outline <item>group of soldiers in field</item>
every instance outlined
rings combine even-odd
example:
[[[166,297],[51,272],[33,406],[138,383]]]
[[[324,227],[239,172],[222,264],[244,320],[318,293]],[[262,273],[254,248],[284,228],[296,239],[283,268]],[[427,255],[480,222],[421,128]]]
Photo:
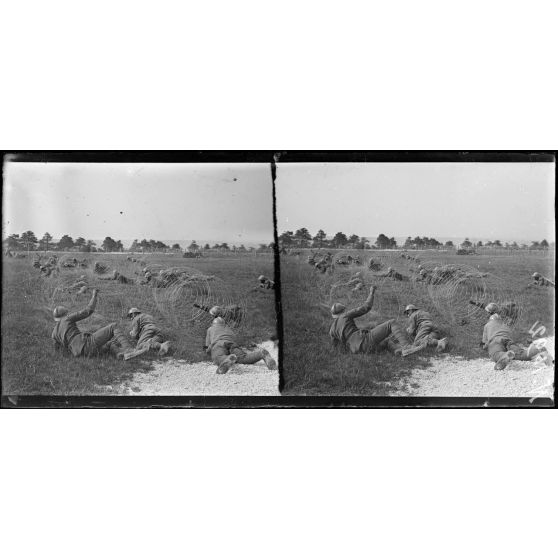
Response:
[[[442,335],[429,312],[412,304],[405,306],[406,327],[402,328],[395,319],[389,319],[372,327],[360,328],[354,320],[371,312],[377,287],[372,285],[365,303],[355,308],[348,309],[344,304],[337,302],[330,309],[332,321],[330,325],[329,335],[334,346],[356,353],[372,354],[387,350],[404,357],[432,347],[438,354],[449,349],[448,339]],[[527,348],[517,342],[510,325],[517,317],[517,307],[513,302],[499,304],[492,302],[486,305],[476,301],[469,302],[484,309],[488,315],[488,319],[483,329],[480,346],[488,351],[489,358],[495,363],[494,368],[502,371],[512,360],[532,360],[537,357],[548,365],[553,364],[553,359],[545,347],[533,341]],[[363,290],[364,284],[361,272],[357,272],[346,285],[356,290]],[[553,282],[535,272],[533,278],[536,285],[555,287]],[[391,267],[385,277],[390,276]]]
[[[91,299],[86,307],[78,311],[70,312],[68,308],[62,305],[56,306],[52,312],[55,324],[51,336],[56,350],[65,352],[75,357],[96,357],[104,355],[112,355],[118,359],[127,360],[143,355],[149,351],[155,351],[161,356],[167,355],[171,347],[169,340],[165,340],[162,330],[152,315],[132,306],[126,315],[131,321],[131,329],[128,335],[122,331],[116,322],[111,323],[92,332],[81,331],[77,324],[92,315],[97,305],[99,289],[93,287]],[[258,347],[251,349],[238,345],[234,327],[240,324],[243,316],[241,307],[237,305],[207,307],[206,305],[193,304],[210,314],[212,321],[206,333],[204,349],[217,366],[217,374],[227,373],[235,364],[251,364],[263,360],[269,369],[276,369],[277,365],[267,350]],[[166,288],[180,279],[187,281],[212,280],[214,276],[193,275],[188,271],[177,269],[162,270],[155,274],[146,267],[142,268],[140,280],[129,279],[117,270],[106,276],[109,267],[96,261],[93,266],[93,272],[101,275],[98,280],[115,281],[123,284],[136,283],[156,288]],[[81,275],[67,290],[81,294],[87,293],[90,287],[86,275]],[[272,292],[275,288],[275,282],[263,275],[259,275],[255,289]],[[58,265],[57,258],[53,256],[45,265]]]
[[[150,351],[155,351],[161,356],[167,355],[171,347],[170,342],[165,339],[160,326],[156,322],[153,316],[135,307],[129,309],[127,316],[131,323],[131,329],[128,336],[119,328],[116,322],[111,323],[92,332],[85,332],[80,330],[77,323],[92,315],[97,305],[99,289],[94,288],[90,302],[84,309],[72,313],[63,305],[55,307],[53,314],[55,324],[51,336],[56,351],[65,351],[75,357],[97,357],[103,355],[112,355],[118,359],[127,360],[143,355]],[[263,359],[268,369],[273,370],[277,368],[277,364],[266,349],[257,347],[250,349],[238,344],[233,320],[240,320],[240,307],[227,307],[213,306],[207,310],[213,319],[211,325],[206,332],[204,349],[216,365],[218,374],[225,374],[236,364],[253,364]]]

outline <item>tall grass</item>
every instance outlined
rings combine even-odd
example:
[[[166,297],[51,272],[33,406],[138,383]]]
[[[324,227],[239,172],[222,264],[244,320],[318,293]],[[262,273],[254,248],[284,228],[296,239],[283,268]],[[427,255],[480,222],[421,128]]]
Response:
[[[467,359],[486,358],[486,352],[479,347],[486,316],[482,311],[473,314],[466,323],[460,324],[450,312],[451,298],[443,304],[436,304],[428,287],[421,283],[397,283],[390,279],[383,279],[359,266],[337,266],[333,276],[319,274],[301,258],[282,256],[281,261],[281,286],[284,327],[283,393],[287,395],[380,395],[389,392],[385,384],[408,376],[413,369],[430,367],[431,359],[424,358],[425,353],[401,359],[388,353],[369,355],[354,355],[331,348],[328,334],[331,318],[327,307],[337,299],[350,307],[363,303],[371,283],[378,286],[373,311],[358,322],[360,327],[369,327],[386,319],[395,318],[403,325],[404,319],[402,312],[406,304],[413,303],[430,311],[442,332],[450,337],[451,353]],[[549,277],[553,273],[554,261],[545,254],[529,254],[522,257],[510,256],[463,256],[427,251],[415,253],[422,260],[442,264],[464,264],[481,273],[488,273],[501,279],[500,291],[521,302],[522,312],[514,328],[519,340],[528,343],[530,339],[529,329],[537,320],[547,327],[547,335],[554,334],[554,289],[525,288],[535,270]],[[384,271],[388,264],[405,274],[412,263],[402,259],[398,253],[389,254],[367,250],[365,258],[383,259]],[[363,271],[366,289],[356,293],[342,287],[332,289],[333,285],[345,282],[355,271]],[[468,304],[463,300],[455,297],[454,304]]]
[[[56,305],[63,304],[74,310],[83,308],[90,299],[91,289],[85,294],[77,294],[77,289],[71,291],[66,288],[85,274],[87,285],[101,289],[95,314],[79,324],[84,331],[91,331],[114,321],[127,333],[132,325],[125,315],[132,305],[152,314],[173,346],[172,357],[192,362],[209,359],[203,349],[206,327],[210,318],[192,320],[189,305],[177,298],[161,303],[161,294],[167,290],[136,284],[121,284],[115,281],[102,281],[93,271],[92,262],[98,261],[130,278],[139,278],[142,265],[128,261],[123,254],[91,254],[86,256],[90,264],[86,269],[79,268],[61,269],[60,275],[47,278],[43,277],[32,266],[32,258],[22,259],[5,258],[3,268],[2,311],[2,386],[4,394],[92,394],[101,392],[97,386],[121,383],[134,372],[151,369],[155,354],[126,362],[117,361],[111,358],[78,359],[53,352],[50,336],[53,327],[52,310]],[[276,332],[275,301],[273,294],[252,292],[259,274],[273,275],[273,257],[215,257],[192,260],[170,255],[156,255],[142,256],[148,265],[163,268],[177,267],[194,269],[197,273],[216,276],[223,300],[243,299],[246,310],[245,318],[238,332],[240,343],[261,342]],[[173,305],[179,315],[173,316]]]

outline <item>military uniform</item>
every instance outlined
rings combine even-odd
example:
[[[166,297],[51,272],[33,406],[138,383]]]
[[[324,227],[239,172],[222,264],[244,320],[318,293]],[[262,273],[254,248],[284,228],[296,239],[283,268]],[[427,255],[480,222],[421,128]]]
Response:
[[[541,275],[537,276],[539,277],[535,277],[532,284],[535,286],[540,286],[551,287],[555,288],[555,283],[551,281],[551,280]]]
[[[132,321],[132,328],[130,335],[133,339],[137,340],[137,349],[142,349],[148,347],[156,350],[160,349],[163,342],[163,337],[159,328],[155,323],[154,319],[151,315],[144,313],[140,313],[135,316]]]
[[[263,277],[263,278],[259,280],[259,284],[258,286],[263,289],[274,289],[275,285],[274,281],[271,280],[266,277]]]
[[[335,317],[330,327],[329,335],[334,345],[341,345],[348,348],[351,353],[372,353],[382,349],[381,343],[392,335],[403,347],[408,346],[408,340],[404,333],[393,320],[389,320],[371,329],[362,329],[357,326],[355,319],[366,314],[371,310],[373,302],[374,294],[370,294],[362,306],[344,312]]]
[[[413,341],[413,345],[417,346],[422,345],[437,346],[440,339],[440,335],[438,331],[435,327],[432,321],[431,315],[427,312],[423,310],[416,310],[409,316],[407,324],[407,330]]]
[[[514,359],[519,360],[531,360],[525,348],[519,345],[512,340],[512,333],[511,329],[501,318],[498,314],[493,314],[489,319],[483,329],[482,344],[488,351],[489,356],[495,363],[510,350],[515,353]]]
[[[269,357],[269,353],[263,349],[257,349],[250,351],[243,347],[237,345],[234,332],[230,327],[223,323],[214,323],[207,331],[205,340],[206,352],[211,355],[212,361],[219,366],[230,355],[236,355],[236,362],[243,364],[253,364],[261,360],[265,360]]]
[[[116,323],[112,323],[92,333],[81,332],[76,323],[88,317],[94,312],[97,299],[96,293],[94,293],[87,307],[80,311],[65,315],[57,321],[51,335],[56,350],[66,349],[70,351],[73,356],[93,357],[109,351],[115,354],[132,348],[126,337],[118,328]]]

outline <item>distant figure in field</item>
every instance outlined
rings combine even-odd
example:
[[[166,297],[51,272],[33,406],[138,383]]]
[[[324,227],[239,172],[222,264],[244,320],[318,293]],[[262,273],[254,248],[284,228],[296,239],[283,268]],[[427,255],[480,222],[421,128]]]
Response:
[[[392,278],[393,280],[400,281],[409,281],[408,277],[407,277],[396,271],[391,267],[388,267],[387,273],[386,273],[380,276],[386,278]]]
[[[446,350],[448,343],[447,338],[442,338],[438,330],[434,325],[431,314],[421,309],[412,304],[408,304],[403,313],[408,317],[407,326],[407,332],[411,337],[414,346],[419,346],[423,348],[429,347],[436,347],[436,352],[442,352]]]
[[[368,313],[372,309],[376,287],[372,285],[368,297],[363,305],[348,311],[344,304],[336,303],[331,307],[331,314],[333,321],[330,326],[329,335],[334,346],[341,346],[348,349],[352,353],[372,353],[380,351],[385,346],[385,342],[391,335],[401,347],[395,353],[404,356],[420,351],[422,347],[412,347],[406,335],[393,320],[389,320],[371,329],[358,328],[355,319]]]
[[[268,369],[273,370],[277,369],[277,364],[266,349],[261,349],[249,350],[237,344],[235,332],[227,325],[222,317],[216,317],[207,331],[204,348],[208,354],[210,354],[213,362],[218,366],[217,371],[218,374],[223,374],[229,371],[236,363],[245,364],[254,364],[263,359]]]
[[[532,274],[533,281],[527,286],[542,286],[555,288],[555,283],[553,282],[549,279],[543,276],[540,273],[536,272]]]
[[[529,361],[541,354],[546,365],[551,365],[553,361],[551,356],[545,348],[539,348],[534,342],[526,349],[521,345],[513,341],[512,332],[511,328],[509,327],[498,313],[498,305],[491,303],[485,307],[490,316],[483,330],[481,347],[488,350],[489,357],[495,362],[494,370],[503,370],[513,360]]]
[[[258,288],[266,290],[273,289],[275,289],[275,283],[264,275],[260,275],[258,278]]]
[[[349,280],[346,284],[348,287],[352,287],[352,292],[356,292],[361,290],[365,288],[364,280],[362,276],[362,272],[356,272]]]
[[[94,267],[94,272],[98,274],[103,274],[107,272],[108,271],[108,267],[106,265],[102,264],[99,262],[95,262]]]
[[[371,257],[368,263],[368,269],[372,271],[379,271],[382,267],[382,266],[381,262],[377,261],[376,261],[372,258]]]
[[[329,252],[314,264],[316,270],[323,274],[327,272],[332,273],[333,271],[333,255]]]
[[[155,323],[154,319],[150,314],[144,313],[137,308],[133,307],[128,312],[128,317],[132,322],[132,329],[130,332],[130,336],[137,341],[136,347],[133,356],[137,356],[151,350],[157,350],[159,355],[163,356],[167,354],[170,348],[170,342],[164,340],[161,330]]]
[[[132,350],[131,345],[125,335],[121,332],[116,323],[112,323],[92,333],[81,332],[76,323],[92,315],[97,304],[98,290],[94,288],[92,297],[87,307],[80,311],[69,313],[67,308],[63,306],[58,306],[54,309],[53,314],[55,325],[51,336],[54,342],[55,351],[66,350],[76,357],[96,357],[109,352],[118,358],[125,358],[126,353]]]
[[[40,266],[39,270],[42,276],[46,277],[50,277],[54,272],[58,270],[57,266],[49,264],[45,264]]]
[[[116,270],[113,270],[113,272],[111,276],[105,277],[101,277],[98,279],[103,280],[113,280],[118,282],[122,284],[126,284],[133,283],[133,280],[126,277]]]

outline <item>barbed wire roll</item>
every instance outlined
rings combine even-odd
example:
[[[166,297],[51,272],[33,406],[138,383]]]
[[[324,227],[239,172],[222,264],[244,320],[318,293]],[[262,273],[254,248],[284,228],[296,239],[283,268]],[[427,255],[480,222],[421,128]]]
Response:
[[[218,277],[205,275],[193,268],[174,268],[170,270],[175,276],[166,287],[152,287],[153,295],[157,309],[169,322],[179,329],[195,327],[201,329],[208,328],[213,318],[208,311],[215,306],[219,306],[222,311],[222,316],[230,327],[241,329],[245,321],[247,304],[246,295],[235,290]]]

